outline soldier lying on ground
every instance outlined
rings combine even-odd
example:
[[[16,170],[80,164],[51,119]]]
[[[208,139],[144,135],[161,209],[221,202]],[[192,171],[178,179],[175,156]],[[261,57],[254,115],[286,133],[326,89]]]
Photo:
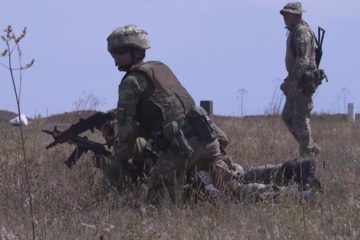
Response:
[[[278,196],[289,190],[287,186],[294,182],[299,185],[299,194],[303,194],[303,189],[309,194],[312,188],[321,189],[320,183],[315,176],[315,160],[309,159],[300,161],[296,160],[287,161],[281,164],[273,165],[269,164],[264,166],[250,168],[246,172],[243,167],[236,163],[226,154],[225,149],[229,142],[227,135],[210,120],[210,123],[216,131],[220,145],[220,150],[222,157],[207,171],[192,171],[195,169],[189,169],[187,173],[186,185],[183,197],[185,201],[190,201],[191,198],[200,199],[214,198],[216,199],[224,197],[225,192],[244,200],[250,199],[255,201],[262,200],[273,200]],[[152,146],[142,139],[141,144],[137,144],[135,153],[139,153],[134,158],[138,166],[149,166],[149,164],[142,164],[138,162],[145,161],[149,162],[149,151],[153,157],[160,155],[154,150],[152,150]],[[107,123],[101,128],[104,137],[109,144],[114,138],[111,124]],[[105,174],[112,179],[117,179],[107,174],[109,167],[109,161],[104,161],[103,169]],[[117,168],[111,168],[115,174],[118,170]],[[151,161],[152,165],[156,160],[152,157]],[[143,171],[148,173],[150,171]]]

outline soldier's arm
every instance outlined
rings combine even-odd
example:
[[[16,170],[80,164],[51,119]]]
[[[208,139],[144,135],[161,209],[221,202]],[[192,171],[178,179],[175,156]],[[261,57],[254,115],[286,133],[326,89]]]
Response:
[[[136,139],[138,135],[138,123],[135,118],[136,114],[137,106],[139,102],[141,96],[149,84],[149,81],[145,74],[138,72],[140,73],[133,73],[127,76],[122,82],[119,87],[119,94],[118,103],[116,111],[116,118],[117,122],[115,125],[115,133],[114,150],[115,158],[119,161],[126,161],[132,156],[133,148]]]
[[[312,41],[312,35],[308,28],[300,28],[295,34],[293,42],[294,46],[294,50],[296,51],[296,56],[295,63],[289,74],[291,78],[298,79],[300,79],[304,72],[308,70],[309,62],[309,58],[308,54],[311,47]]]

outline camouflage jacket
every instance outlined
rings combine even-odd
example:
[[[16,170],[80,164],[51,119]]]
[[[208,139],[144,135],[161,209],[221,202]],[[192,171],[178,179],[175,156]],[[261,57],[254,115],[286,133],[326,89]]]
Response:
[[[120,162],[122,161],[126,161],[132,156],[135,142],[137,137],[140,135],[138,122],[136,120],[136,111],[137,105],[143,92],[148,88],[149,81],[144,74],[138,73],[133,73],[126,76],[122,81],[119,87],[118,92],[118,101],[116,111],[116,118],[115,129],[114,133],[115,137],[113,154],[115,159]]]
[[[288,80],[293,81],[299,80],[302,76],[305,71],[313,69],[316,69],[315,54],[315,36],[313,32],[309,26],[306,22],[303,22],[297,26],[293,29],[289,29],[289,34],[287,39],[286,58],[285,57],[286,68],[288,72]]]

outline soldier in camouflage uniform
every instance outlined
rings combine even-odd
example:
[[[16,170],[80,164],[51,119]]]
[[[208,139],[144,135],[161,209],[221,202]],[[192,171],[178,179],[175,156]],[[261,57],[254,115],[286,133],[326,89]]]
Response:
[[[113,158],[120,166],[120,183],[124,182],[127,170],[127,160],[130,156],[137,136],[143,136],[159,153],[154,166],[151,170],[148,187],[147,201],[151,203],[159,201],[158,196],[164,186],[168,189],[171,200],[175,202],[175,189],[177,182],[181,182],[187,170],[195,167],[200,170],[209,168],[213,161],[221,157],[218,139],[204,140],[193,133],[191,129],[186,132],[182,129],[185,124],[185,117],[195,105],[193,99],[169,68],[161,62],[157,61],[144,62],[145,50],[151,47],[146,32],[135,25],[128,25],[116,29],[107,37],[108,45],[108,50],[114,59],[119,70],[126,72],[119,86],[119,96],[117,108],[117,123],[115,129],[114,154]],[[203,113],[194,111],[194,119],[200,119]]]
[[[173,72],[164,64],[158,61],[144,62],[145,50],[151,47],[146,32],[135,25],[127,25],[116,29],[107,37],[108,45],[108,50],[114,59],[119,70],[126,72],[119,86],[119,97],[116,112],[117,121],[114,132],[113,166],[118,166],[120,171],[118,183],[123,183],[126,179],[128,162],[131,157],[136,139],[140,136],[147,140],[151,150],[157,153],[156,162],[150,172],[147,199],[147,203],[157,203],[164,187],[168,189],[171,200],[175,202],[175,189],[176,185],[182,184],[185,178],[190,182],[197,184],[210,194],[219,194],[219,190],[226,191],[232,181],[236,181],[242,188],[252,192],[257,189],[263,191],[267,190],[263,187],[251,185],[260,182],[267,184],[271,182],[275,175],[279,177],[285,173],[290,180],[300,171],[301,164],[295,163],[288,167],[286,163],[273,167],[254,168],[247,172],[243,172],[241,167],[233,163],[230,157],[225,153],[224,148],[228,142],[226,135],[213,123],[202,108],[196,106],[191,96],[177,79]],[[314,175],[310,170],[302,169],[306,178]],[[244,188],[242,182],[249,185]],[[223,146],[220,146],[219,139]]]
[[[300,157],[312,157],[316,155],[320,152],[320,148],[315,144],[311,136],[310,116],[313,105],[312,96],[315,89],[310,90],[306,87],[310,82],[305,76],[312,73],[312,71],[317,69],[315,58],[315,35],[307,23],[301,19],[304,11],[300,2],[290,2],[284,6],[280,13],[283,15],[285,24],[289,32],[287,42],[285,62],[288,75],[280,87],[286,96],[286,100],[282,114],[282,118],[286,126],[299,144],[299,149]]]

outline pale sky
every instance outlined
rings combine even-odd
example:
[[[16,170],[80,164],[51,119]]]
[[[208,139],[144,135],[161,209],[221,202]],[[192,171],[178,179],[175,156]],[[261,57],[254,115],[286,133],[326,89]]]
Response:
[[[35,65],[23,73],[22,112],[29,116],[40,114],[44,116],[75,110],[74,102],[92,93],[103,103],[99,109],[105,111],[115,107],[117,102],[117,89],[123,74],[119,72],[107,50],[106,38],[114,28],[128,24],[136,24],[147,31],[153,48],[148,50],[146,60],[160,60],[170,67],[197,102],[201,100],[214,100],[214,113],[224,115],[240,115],[240,105],[239,89],[245,89],[243,108],[245,114],[263,114],[272,100],[273,94],[286,76],[284,57],[285,53],[286,31],[279,10],[288,2],[281,0],[134,0],[129,1],[115,0],[96,1],[42,0],[27,1],[23,0],[1,1],[0,27],[2,31],[10,24],[18,34],[26,26],[29,32],[22,43],[23,63],[35,58]],[[317,34],[317,26],[323,27],[326,31],[323,48],[325,52],[320,66],[326,70],[329,81],[320,86],[314,100],[314,111],[330,113],[344,112],[344,102],[354,102],[358,113],[360,110],[360,26],[360,0],[307,0],[302,2],[306,12],[303,16]],[[16,112],[16,104],[9,73],[6,69],[0,66],[0,109]],[[0,51],[6,46],[1,40]],[[0,62],[6,64],[6,59],[1,57]]]

